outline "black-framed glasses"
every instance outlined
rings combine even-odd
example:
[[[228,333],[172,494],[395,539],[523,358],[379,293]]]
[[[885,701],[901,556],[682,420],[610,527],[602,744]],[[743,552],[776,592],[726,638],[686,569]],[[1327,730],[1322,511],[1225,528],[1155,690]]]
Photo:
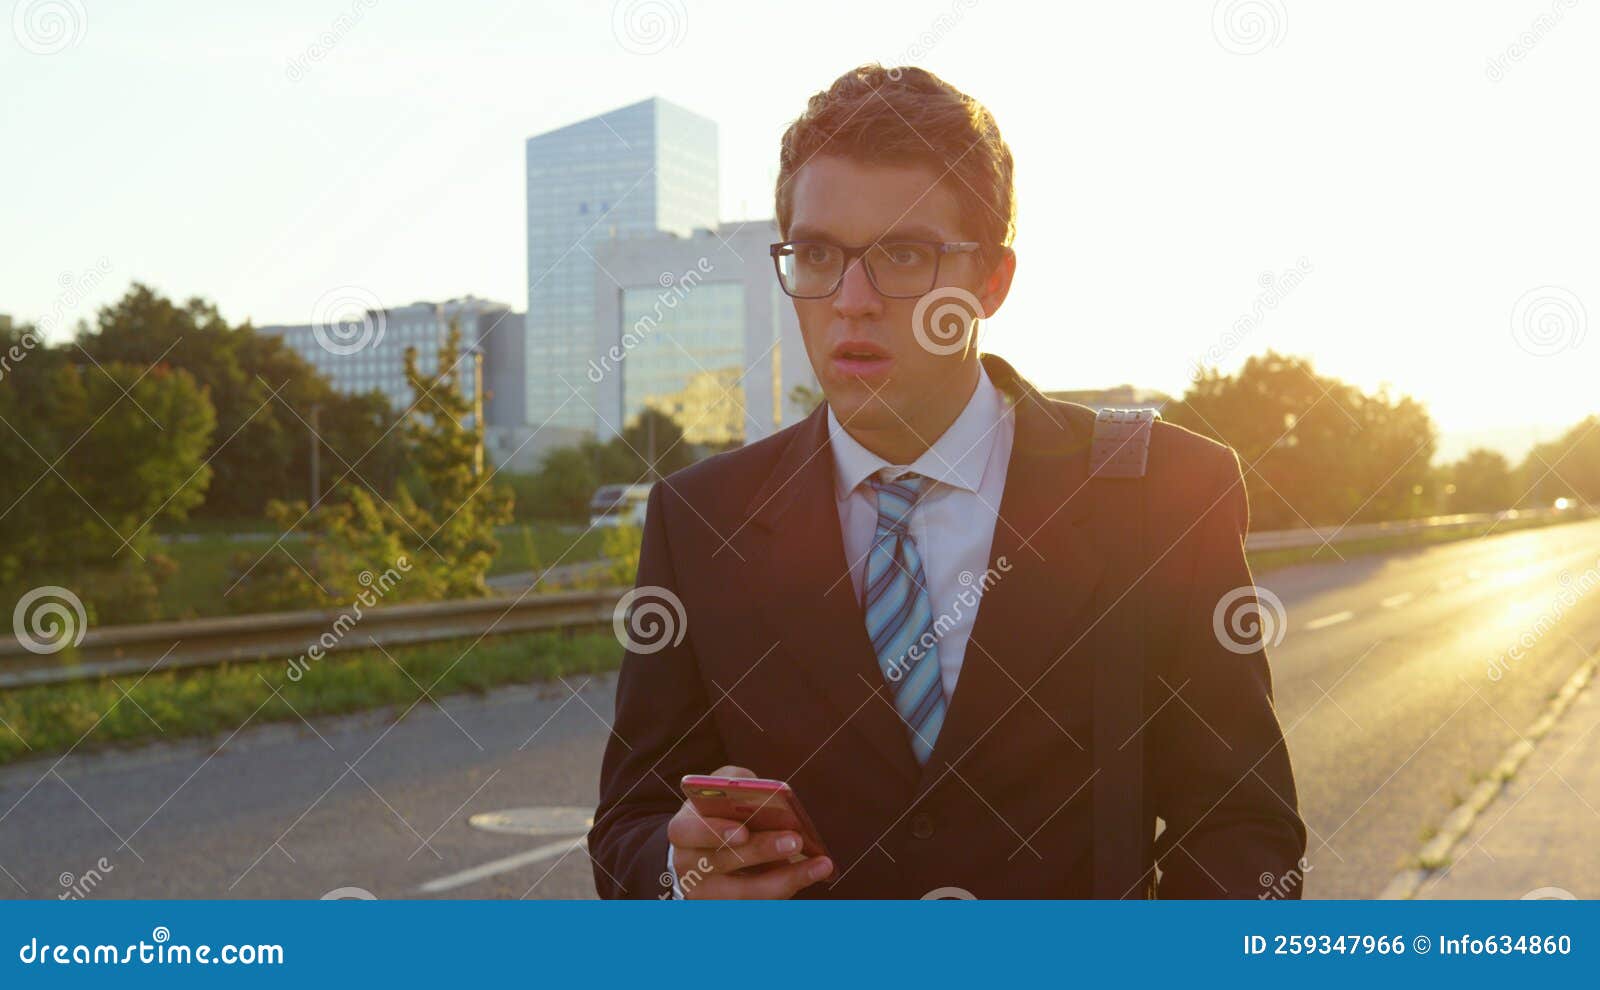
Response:
[[[770,249],[781,287],[791,297],[805,299],[825,298],[837,291],[852,260],[862,258],[869,282],[886,298],[918,298],[936,287],[941,260],[948,254],[980,252],[985,246],[978,242],[942,242],[911,240],[884,240],[860,247],[847,247],[820,240],[798,240],[771,244]]]

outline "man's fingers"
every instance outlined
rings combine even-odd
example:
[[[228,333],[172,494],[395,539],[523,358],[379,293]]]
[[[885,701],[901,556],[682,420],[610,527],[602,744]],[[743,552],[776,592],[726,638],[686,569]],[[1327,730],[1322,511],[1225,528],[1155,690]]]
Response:
[[[701,816],[692,803],[686,800],[676,815],[669,821],[668,834],[669,842],[676,848],[716,848],[743,843],[749,837],[749,831],[741,822]],[[715,771],[712,776],[751,778],[757,776],[747,768],[726,764]]]
[[[691,804],[686,803],[668,823],[668,839],[672,846],[681,850],[695,849],[706,850],[741,844],[749,838],[749,831],[742,823],[725,819],[701,817]]]
[[[738,845],[731,844],[707,853],[705,857],[713,870],[727,872],[786,860],[802,849],[799,835],[790,831],[764,831],[752,833],[748,841]]]
[[[692,804],[687,801],[668,825],[668,837],[675,851],[674,862],[686,898],[784,899],[832,874],[834,865],[825,857],[815,857],[795,863],[786,862],[803,846],[799,834],[785,830],[751,832],[743,823],[726,819],[701,817]],[[714,777],[754,778],[758,775],[746,767],[726,765],[713,772]],[[737,871],[766,866],[761,872],[743,873]]]

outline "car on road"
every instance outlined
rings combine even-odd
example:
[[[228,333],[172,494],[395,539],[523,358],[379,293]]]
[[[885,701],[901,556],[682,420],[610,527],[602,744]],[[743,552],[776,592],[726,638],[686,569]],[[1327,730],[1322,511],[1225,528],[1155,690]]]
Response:
[[[647,502],[652,484],[607,484],[597,489],[590,501],[591,525],[595,527],[632,525],[643,527]]]

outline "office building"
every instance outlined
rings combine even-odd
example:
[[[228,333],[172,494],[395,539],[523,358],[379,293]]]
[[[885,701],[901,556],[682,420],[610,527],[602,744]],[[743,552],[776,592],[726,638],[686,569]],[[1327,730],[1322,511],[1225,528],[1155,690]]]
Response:
[[[808,411],[789,399],[796,385],[817,388],[792,305],[777,283],[767,247],[779,238],[775,221],[768,219],[697,229],[688,238],[662,233],[609,240],[594,247],[598,270],[592,285],[598,348],[580,373],[594,388],[592,419],[596,435],[603,441],[627,428],[645,408],[655,408],[674,417],[689,443],[718,445],[757,440],[794,421]]]
[[[415,396],[404,374],[404,354],[409,346],[417,349],[419,370],[426,374],[437,373],[439,353],[453,324],[460,327],[464,357],[458,364],[463,394],[471,401],[477,387],[471,350],[483,352],[486,401],[486,422],[521,422],[520,390],[499,388],[507,366],[520,375],[514,363],[519,354],[520,316],[505,305],[469,296],[439,303],[419,302],[404,306],[367,310],[359,320],[352,316],[335,325],[313,324],[260,326],[256,332],[280,336],[287,346],[329,379],[335,389],[346,393],[381,392],[398,411],[407,408]]]
[[[596,418],[594,387],[585,376],[588,363],[595,355],[595,249],[609,240],[665,231],[687,236],[697,227],[715,226],[718,212],[717,129],[715,123],[662,99],[652,98],[526,139],[528,298],[525,346],[526,387],[523,411],[541,449],[593,431]]]

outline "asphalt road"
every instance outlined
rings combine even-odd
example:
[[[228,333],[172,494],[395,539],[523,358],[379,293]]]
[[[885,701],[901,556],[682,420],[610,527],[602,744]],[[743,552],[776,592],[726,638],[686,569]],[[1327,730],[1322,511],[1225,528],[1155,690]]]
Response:
[[[1600,521],[1588,521],[1448,544],[1427,550],[1272,571],[1257,582],[1282,597],[1289,610],[1288,635],[1271,653],[1279,715],[1286,733],[1310,836],[1306,893],[1313,897],[1371,897],[1418,852],[1426,836],[1538,717],[1550,697],[1600,644]],[[1534,641],[1521,659],[1506,663],[1497,681],[1487,673],[1525,634]],[[1577,598],[1568,608],[1563,593]]]
[[[87,897],[314,898],[349,887],[380,897],[568,898],[593,896],[589,861],[573,828],[546,834],[493,832],[468,824],[471,815],[527,807],[591,809],[613,686],[608,677],[583,677],[378,713],[286,725],[247,725],[227,736],[112,752],[33,759],[0,770],[0,893],[13,897],[54,897],[89,889]],[[1298,566],[1264,575],[1258,582],[1287,606],[1286,637],[1271,650],[1278,699],[1311,835],[1307,897],[1371,897],[1418,851],[1424,837],[1534,720],[1550,695],[1600,641],[1600,593],[1580,594],[1585,572],[1600,580],[1600,520],[1342,562]],[[1486,672],[1525,633],[1537,641],[1495,681]]]

